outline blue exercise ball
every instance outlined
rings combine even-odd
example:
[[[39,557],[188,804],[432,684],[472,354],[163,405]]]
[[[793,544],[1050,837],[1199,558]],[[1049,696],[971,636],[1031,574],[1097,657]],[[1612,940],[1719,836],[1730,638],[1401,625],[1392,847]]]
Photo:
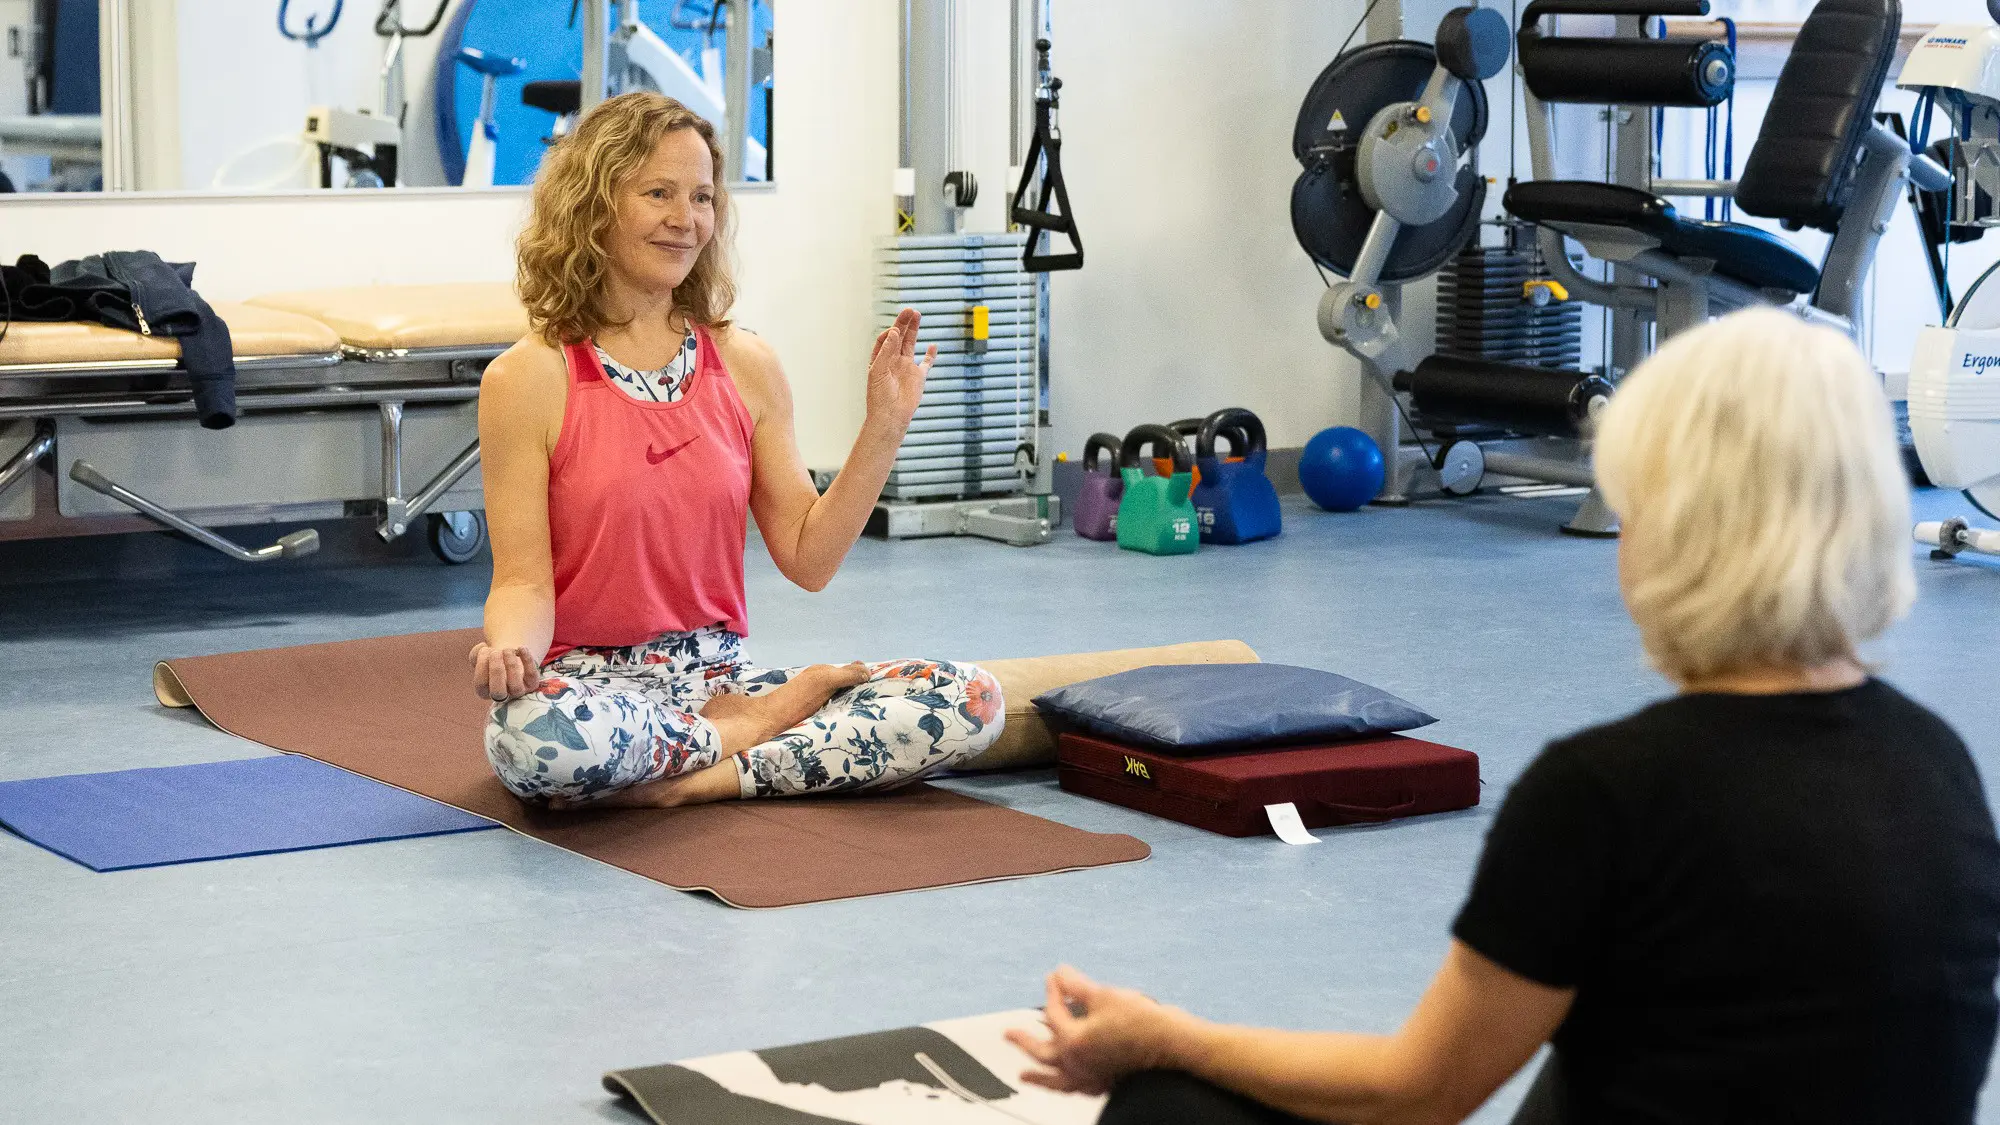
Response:
[[[1322,509],[1341,512],[1357,510],[1380,494],[1386,479],[1383,452],[1369,434],[1355,427],[1339,426],[1323,430],[1313,436],[1305,446],[1298,468],[1300,482],[1308,497]]]

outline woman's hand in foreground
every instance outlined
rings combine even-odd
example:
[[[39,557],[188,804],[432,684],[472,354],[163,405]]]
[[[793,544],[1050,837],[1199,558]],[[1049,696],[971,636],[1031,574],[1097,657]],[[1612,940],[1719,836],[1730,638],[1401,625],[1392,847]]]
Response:
[[[717,727],[722,740],[722,753],[727,756],[766,742],[806,720],[827,703],[836,692],[865,682],[872,673],[866,664],[855,662],[843,665],[817,665],[806,668],[774,690],[753,696],[731,693],[714,695],[699,713]]]
[[[482,698],[498,702],[528,695],[538,688],[541,680],[539,666],[526,649],[521,647],[507,648],[494,647],[482,640],[474,645],[469,654],[475,691]]]
[[[1184,1012],[1159,1003],[1134,990],[1103,986],[1066,965],[1047,977],[1047,1003],[1043,1014],[1050,1035],[1043,1037],[1022,1029],[1009,1030],[1006,1038],[1047,1069],[1024,1071],[1023,1080],[1054,1090],[1095,1095],[1106,1093],[1117,1080],[1136,1071],[1168,1067],[1178,1025],[1193,1019]]]
[[[878,336],[869,369],[866,405],[869,420],[895,426],[899,433],[907,427],[921,400],[925,382],[937,355],[937,347],[931,344],[922,362],[913,355],[922,318],[914,309],[904,308],[892,326]]]

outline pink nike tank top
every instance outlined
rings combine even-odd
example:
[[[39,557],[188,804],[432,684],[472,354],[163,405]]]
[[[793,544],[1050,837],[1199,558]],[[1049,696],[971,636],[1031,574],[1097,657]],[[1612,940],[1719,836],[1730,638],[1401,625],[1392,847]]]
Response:
[[[698,359],[682,398],[671,403],[640,402],[611,384],[588,339],[564,348],[570,387],[559,439],[550,457],[549,512],[556,604],[551,660],[578,646],[631,646],[670,631],[689,631],[718,623],[741,635],[748,632],[744,576],[753,422],[707,330],[697,325]]]

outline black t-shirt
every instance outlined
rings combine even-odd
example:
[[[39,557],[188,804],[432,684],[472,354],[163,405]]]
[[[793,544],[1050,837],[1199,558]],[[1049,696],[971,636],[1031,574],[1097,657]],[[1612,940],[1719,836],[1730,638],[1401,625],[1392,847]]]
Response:
[[[1976,769],[1962,742],[1940,719],[1884,683],[1872,681],[1845,691],[1775,696],[1684,695],[1552,744],[1525,772],[1498,813],[1454,936],[1519,976],[1577,991],[1573,1009],[1553,1039],[1567,1101],[1577,1121],[1656,1123],[1801,1122],[1970,1123],[1996,1033],[1995,969],[2000,957],[2000,849]]]

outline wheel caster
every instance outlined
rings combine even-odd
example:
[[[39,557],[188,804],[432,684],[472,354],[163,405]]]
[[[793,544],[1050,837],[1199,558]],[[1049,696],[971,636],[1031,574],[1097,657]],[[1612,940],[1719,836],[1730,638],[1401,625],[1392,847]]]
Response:
[[[1485,460],[1482,448],[1473,441],[1457,440],[1437,452],[1434,465],[1439,477],[1441,489],[1445,494],[1456,497],[1468,496],[1478,491],[1481,486],[1485,469]]]
[[[473,511],[443,512],[428,515],[428,543],[439,559],[448,565],[460,565],[472,560],[485,547],[487,540],[487,525],[483,512]]]

